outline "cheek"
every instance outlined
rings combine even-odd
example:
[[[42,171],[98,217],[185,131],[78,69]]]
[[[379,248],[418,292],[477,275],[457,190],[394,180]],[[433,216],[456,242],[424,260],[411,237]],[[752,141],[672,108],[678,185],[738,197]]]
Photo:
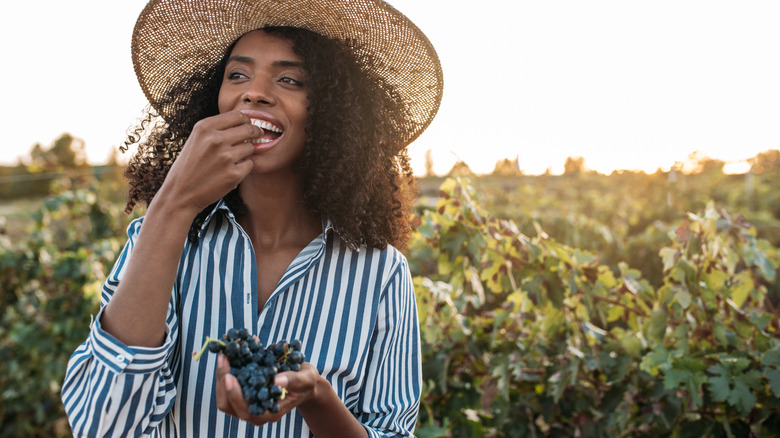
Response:
[[[308,116],[308,99],[301,101],[297,106],[296,117],[301,126],[305,126]]]
[[[219,113],[221,114],[226,112],[227,111],[225,107],[226,106],[222,99],[222,95],[221,92],[218,98],[218,105]]]
[[[227,112],[231,110],[230,105],[230,100],[228,94],[221,85],[218,95],[218,108],[220,114]]]

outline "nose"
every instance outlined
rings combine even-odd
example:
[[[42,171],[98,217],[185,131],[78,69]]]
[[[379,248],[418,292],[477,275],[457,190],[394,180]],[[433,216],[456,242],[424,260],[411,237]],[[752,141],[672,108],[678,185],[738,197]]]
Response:
[[[276,100],[272,90],[272,86],[264,81],[256,79],[249,84],[243,94],[242,98],[245,103],[270,105],[274,104]]]

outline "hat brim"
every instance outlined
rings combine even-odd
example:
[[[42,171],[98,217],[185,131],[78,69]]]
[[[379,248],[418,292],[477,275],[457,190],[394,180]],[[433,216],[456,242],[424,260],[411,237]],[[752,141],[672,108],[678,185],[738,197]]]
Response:
[[[168,118],[166,108],[155,106],[175,85],[195,72],[217,64],[232,43],[247,32],[269,26],[286,26],[303,28],[346,43],[358,54],[357,60],[366,52],[373,61],[371,66],[361,66],[370,69],[394,89],[406,109],[395,123],[399,128],[399,144],[406,146],[419,136],[429,125],[438,111],[443,91],[443,75],[438,56],[428,38],[404,15],[382,0],[151,0],[139,16],[132,37],[132,58],[136,74],[144,94],[161,117]]]

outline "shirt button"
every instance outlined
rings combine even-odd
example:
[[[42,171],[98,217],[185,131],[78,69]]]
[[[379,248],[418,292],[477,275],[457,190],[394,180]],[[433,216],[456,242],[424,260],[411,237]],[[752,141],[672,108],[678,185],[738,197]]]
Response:
[[[121,354],[118,354],[115,359],[117,362],[124,363],[126,360],[125,356]]]

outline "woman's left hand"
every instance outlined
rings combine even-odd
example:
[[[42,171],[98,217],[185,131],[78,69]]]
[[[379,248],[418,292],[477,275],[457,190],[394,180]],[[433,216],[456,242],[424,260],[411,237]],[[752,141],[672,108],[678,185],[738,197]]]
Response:
[[[271,422],[276,422],[293,409],[301,404],[313,399],[317,382],[321,380],[319,373],[313,365],[307,362],[302,363],[300,371],[295,372],[291,371],[280,373],[276,376],[274,384],[286,389],[285,397],[278,402],[279,412],[272,414],[268,412],[258,416],[250,416],[248,402],[244,399],[242,389],[236,377],[231,374],[229,360],[220,352],[216,372],[216,395],[218,409],[230,415],[244,420],[258,426]]]

